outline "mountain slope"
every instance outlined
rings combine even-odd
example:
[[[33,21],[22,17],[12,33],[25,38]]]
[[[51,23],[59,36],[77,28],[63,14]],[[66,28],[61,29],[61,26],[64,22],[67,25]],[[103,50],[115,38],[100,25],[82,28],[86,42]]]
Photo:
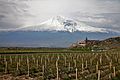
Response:
[[[64,31],[73,32],[77,31],[92,32],[107,32],[107,30],[103,28],[99,28],[93,27],[81,22],[74,20],[62,17],[63,16],[58,16],[54,17],[46,21],[41,23],[38,25],[30,26],[26,27],[22,27],[15,30],[22,31]]]
[[[102,41],[101,41],[100,45],[103,46],[111,48],[120,48],[120,37],[112,37],[107,39],[106,39]]]

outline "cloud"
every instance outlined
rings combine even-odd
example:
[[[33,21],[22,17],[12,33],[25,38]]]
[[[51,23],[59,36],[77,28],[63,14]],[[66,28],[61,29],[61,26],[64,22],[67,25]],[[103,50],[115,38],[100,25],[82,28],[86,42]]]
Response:
[[[95,14],[91,14],[87,13],[89,14],[86,13],[82,14],[84,13],[80,14],[82,13],[76,13],[71,15],[75,16],[73,18],[86,23],[89,25],[96,27],[100,27],[110,29],[114,31],[119,32],[120,30],[120,13],[105,13]]]
[[[98,17],[83,17],[85,18],[81,18],[81,21],[91,22],[98,23],[104,23],[108,24],[112,22],[112,20],[101,17],[97,18]]]
[[[108,28],[108,27],[115,30],[120,30],[120,8],[119,10],[120,4],[120,0],[0,0],[0,29],[10,29],[17,28],[25,26],[36,25],[34,24],[39,24],[44,21],[49,19],[50,18],[54,16],[61,15],[68,17],[69,17],[83,21],[89,24],[89,25],[93,25],[96,27],[104,27]]]
[[[25,5],[23,2],[11,0],[0,0],[0,29],[9,28],[13,28],[21,26],[24,24],[24,18],[27,14],[25,11],[25,9],[28,7],[26,6]]]

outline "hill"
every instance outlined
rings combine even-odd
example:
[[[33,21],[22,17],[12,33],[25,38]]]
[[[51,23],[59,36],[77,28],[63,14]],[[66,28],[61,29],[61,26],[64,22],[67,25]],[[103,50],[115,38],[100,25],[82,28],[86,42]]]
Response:
[[[113,37],[103,40],[87,40],[79,41],[71,45],[70,48],[85,48],[98,49],[102,49],[107,50],[112,49],[116,49],[120,48],[120,37]]]
[[[120,37],[111,37],[113,38],[109,38],[101,41],[99,45],[102,47],[105,47],[111,49],[120,48]]]

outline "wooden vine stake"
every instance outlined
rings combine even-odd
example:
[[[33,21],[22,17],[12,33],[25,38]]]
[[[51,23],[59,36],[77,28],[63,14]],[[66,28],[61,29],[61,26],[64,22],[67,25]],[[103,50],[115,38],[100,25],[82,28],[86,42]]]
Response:
[[[17,61],[17,72],[19,69],[19,63]]]
[[[42,70],[43,74],[42,72],[44,78],[45,69],[43,64],[42,68]]]
[[[10,55],[10,62],[12,65],[12,57]]]
[[[32,57],[35,64],[35,58],[33,54]]]
[[[29,65],[29,59],[27,55],[27,61],[28,73],[28,77],[29,75],[29,68],[30,70]]]
[[[113,71],[113,76],[116,77],[115,65],[113,68],[114,73]]]
[[[66,65],[66,56],[65,58],[65,67]]]
[[[78,80],[78,69],[76,67],[76,80]]]
[[[57,80],[59,80],[59,76],[58,67],[56,68],[57,70]]]
[[[19,57],[19,67],[21,64],[21,59]]]
[[[77,55],[77,61],[79,59],[79,55]]]
[[[4,56],[4,62],[6,62],[6,56]]]
[[[109,63],[110,71],[112,68],[112,62]]]
[[[39,65],[39,64],[38,60],[37,58],[36,63],[37,69]]]
[[[76,67],[76,60],[74,60],[74,67]]]
[[[86,66],[85,66],[87,69],[87,59],[86,62]]]
[[[84,70],[84,64],[82,62],[82,73]]]
[[[48,54],[47,59],[48,64],[50,62],[50,58]]]
[[[59,80],[59,73],[58,68],[58,64],[59,56],[56,62],[56,66],[57,76],[57,80]]]
[[[60,59],[59,54],[57,60],[59,60]]]
[[[98,80],[100,80],[100,70],[98,70]]]
[[[46,68],[47,62],[45,57],[45,64],[44,62],[45,66],[44,64],[45,70]]]
[[[7,69],[8,67],[7,63],[6,56],[4,56],[4,60],[5,66],[5,73],[7,73]]]
[[[111,80],[111,74],[109,74],[109,79]]]
[[[58,58],[56,61],[56,69],[58,66]]]
[[[102,54],[100,57],[100,66],[102,63]]]
[[[69,65],[68,69],[70,72],[70,68],[71,66],[69,61]]]
[[[99,66],[97,61],[96,69],[96,73],[98,73],[98,66]]]
[[[7,73],[7,70],[8,66],[7,61],[5,61],[5,73]]]

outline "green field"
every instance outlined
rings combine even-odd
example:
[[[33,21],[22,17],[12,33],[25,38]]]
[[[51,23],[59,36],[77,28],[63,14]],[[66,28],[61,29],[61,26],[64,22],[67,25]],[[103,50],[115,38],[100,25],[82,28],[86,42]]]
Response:
[[[3,48],[1,49],[0,50],[0,80],[42,80],[120,80],[120,51],[118,50],[113,50],[102,52],[92,52],[88,50],[88,51],[78,51],[66,49],[9,49]]]

